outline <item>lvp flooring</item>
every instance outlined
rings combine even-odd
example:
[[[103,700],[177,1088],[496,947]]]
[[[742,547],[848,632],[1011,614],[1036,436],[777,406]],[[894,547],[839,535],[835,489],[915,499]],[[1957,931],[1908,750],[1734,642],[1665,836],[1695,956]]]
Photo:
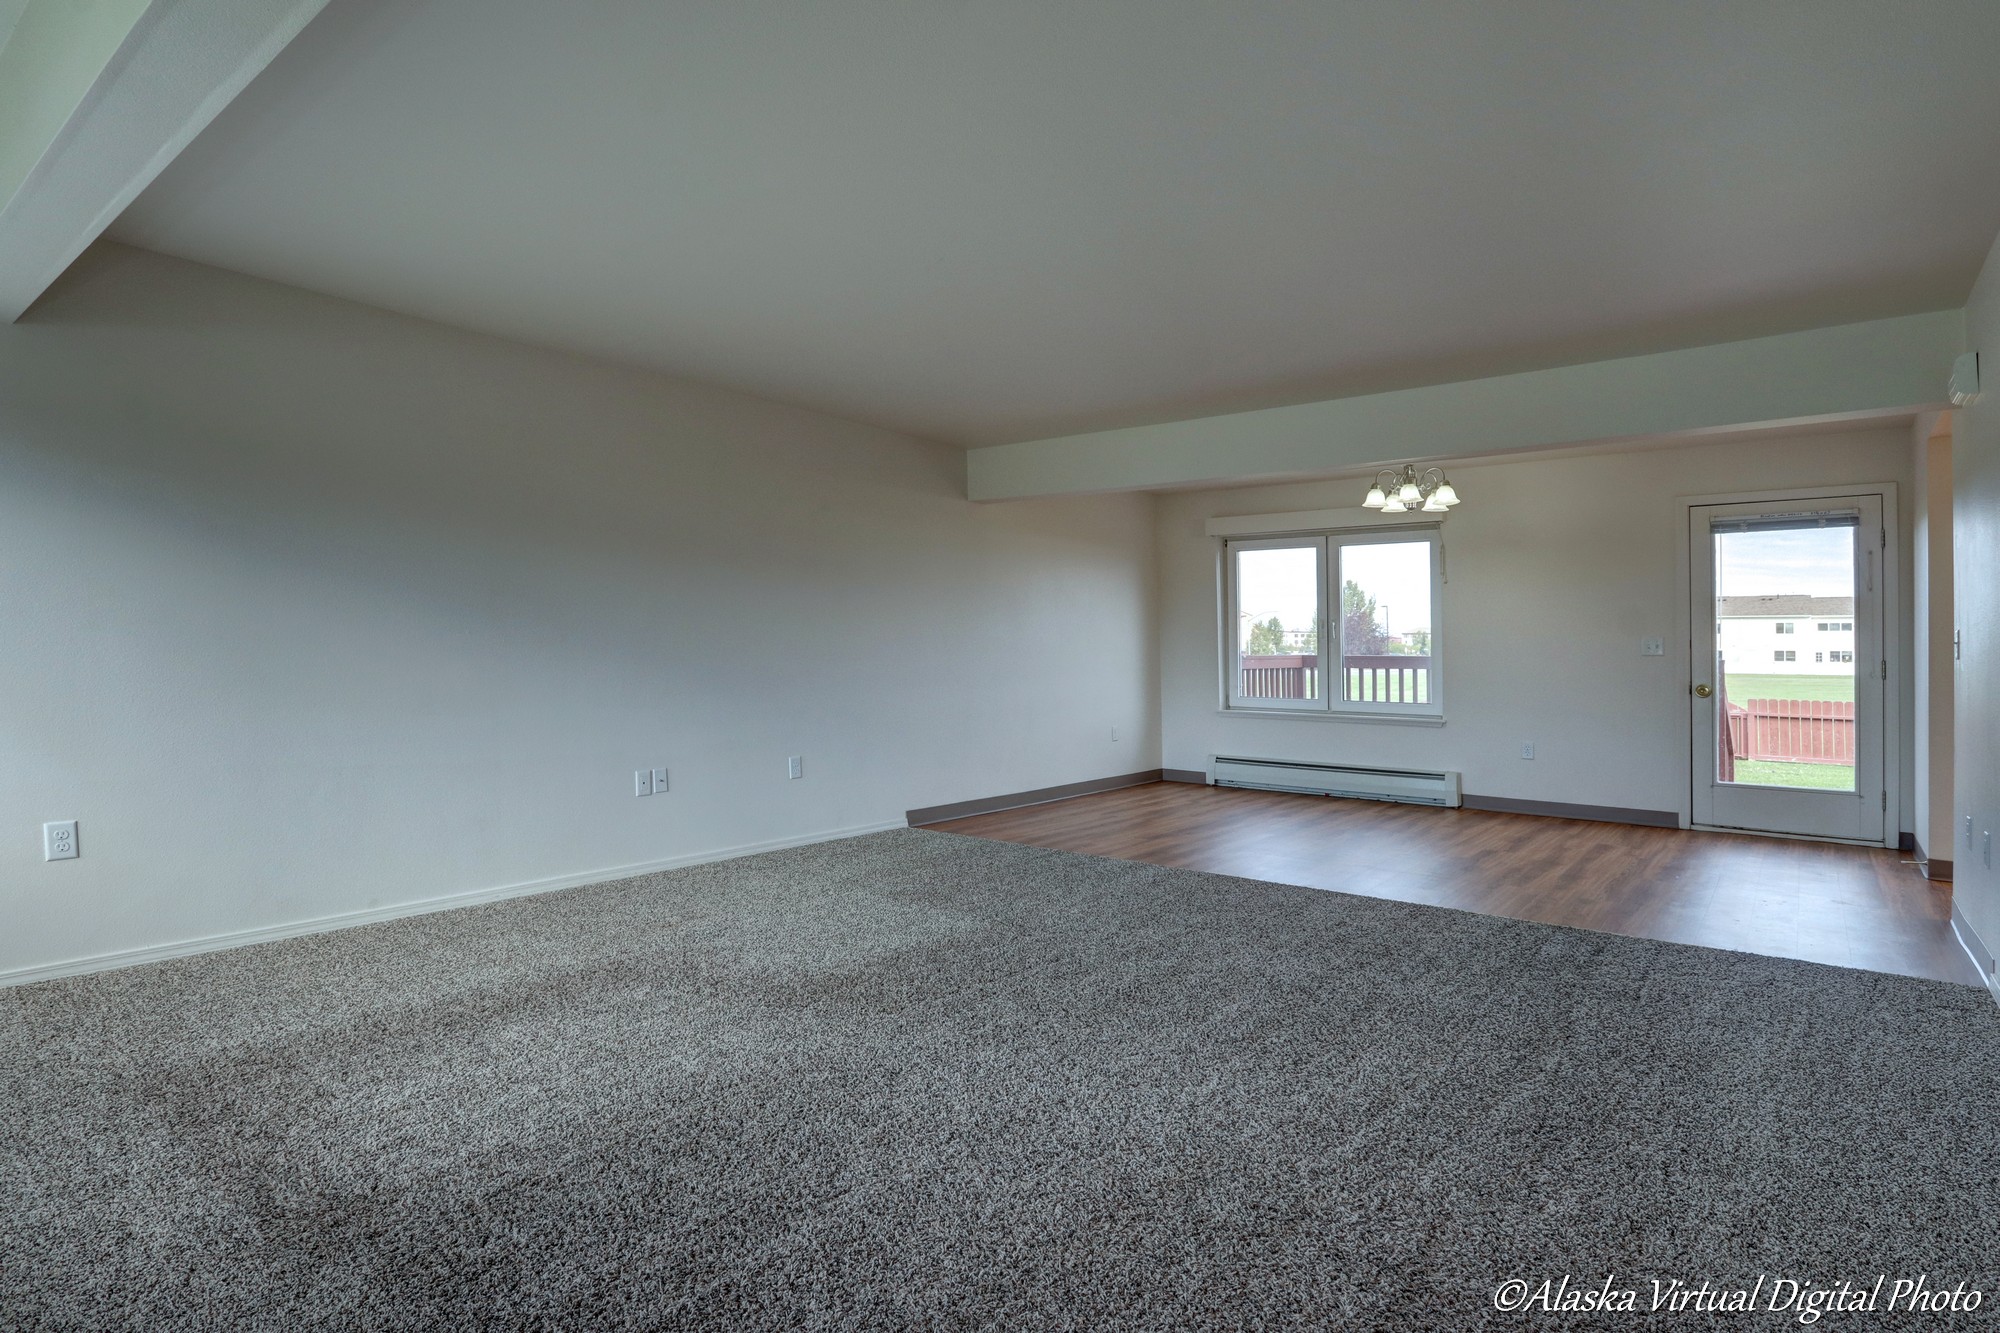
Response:
[[[1929,882],[1896,851],[1812,842],[1252,791],[1163,782],[931,825],[945,832],[1453,908],[1514,918],[1977,985],[1980,979],[1952,932],[1950,885]]]

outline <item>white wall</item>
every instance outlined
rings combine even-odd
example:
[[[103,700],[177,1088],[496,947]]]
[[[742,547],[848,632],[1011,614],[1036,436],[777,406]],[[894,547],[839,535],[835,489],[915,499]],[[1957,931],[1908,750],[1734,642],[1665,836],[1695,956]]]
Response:
[[[1981,353],[1982,384],[1989,386],[1978,401],[1955,412],[1953,430],[1953,535],[1957,626],[1963,640],[1955,675],[1954,830],[1969,816],[1973,819],[1974,847],[1967,849],[1962,834],[1954,839],[1954,906],[1990,950],[2000,950],[2000,873],[1986,863],[1982,838],[1989,831],[2000,837],[2000,577],[2000,395],[2000,243],[1995,243],[1966,307],[1967,344]]]
[[[1913,430],[1913,612],[1914,756],[1913,825],[1921,849],[1937,863],[1954,860],[1952,827],[1954,706],[1952,633],[1953,625],[1951,414],[1926,412]]]
[[[1135,495],[981,507],[966,502],[959,451],[683,382],[509,344],[115,246],[90,253],[21,325],[0,328],[0,972],[334,914],[900,820],[905,809],[1157,767],[1151,500]],[[44,864],[41,822],[80,818],[82,859]],[[671,766],[671,794],[634,799],[633,768]],[[808,777],[787,781],[784,756],[798,753]]]
[[[1352,507],[1368,483],[1356,479],[1173,494],[1160,499],[1163,761],[1168,768],[1201,769],[1216,751],[1346,762],[1393,762],[1463,770],[1466,791],[1482,796],[1678,812],[1688,804],[1687,665],[1680,572],[1687,511],[1678,496],[1883,481],[1898,482],[1907,551],[1910,457],[1908,429],[1897,428],[1451,467],[1451,477],[1464,502],[1446,523],[1449,570],[1442,621],[1447,724],[1434,729],[1392,724],[1221,715],[1217,708],[1216,540],[1203,533],[1208,517]],[[1900,623],[1890,628],[1891,641],[1908,641],[1908,561],[1904,559]],[[1639,640],[1652,634],[1667,639],[1667,656],[1641,657]],[[1904,800],[1912,787],[1907,725],[1900,755]],[[1908,717],[1909,675],[1904,661],[1893,669]],[[1517,757],[1524,741],[1536,742],[1536,760]]]

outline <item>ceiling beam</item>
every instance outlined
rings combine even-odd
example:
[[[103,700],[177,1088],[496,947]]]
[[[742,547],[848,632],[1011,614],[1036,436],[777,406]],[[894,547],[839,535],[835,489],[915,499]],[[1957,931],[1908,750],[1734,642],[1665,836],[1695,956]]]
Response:
[[[1750,426],[1845,420],[1942,406],[1952,359],[1965,347],[1963,311],[1951,310],[1483,379],[1299,405],[974,449],[967,459],[968,495],[975,500],[1229,484],[1341,473],[1392,462],[1446,459],[1603,442],[1694,434]]]
[[[325,4],[321,0],[0,0],[0,20],[15,19],[0,37],[0,258],[0,317],[12,323]]]

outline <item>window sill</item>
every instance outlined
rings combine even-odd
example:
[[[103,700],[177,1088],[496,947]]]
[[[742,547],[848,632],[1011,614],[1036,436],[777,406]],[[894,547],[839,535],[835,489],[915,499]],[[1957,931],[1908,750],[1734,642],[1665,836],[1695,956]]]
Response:
[[[1353,710],[1259,709],[1236,707],[1221,707],[1216,710],[1219,715],[1240,717],[1301,719],[1350,723],[1384,724],[1401,726],[1442,727],[1447,720],[1442,714],[1418,714],[1374,712]]]

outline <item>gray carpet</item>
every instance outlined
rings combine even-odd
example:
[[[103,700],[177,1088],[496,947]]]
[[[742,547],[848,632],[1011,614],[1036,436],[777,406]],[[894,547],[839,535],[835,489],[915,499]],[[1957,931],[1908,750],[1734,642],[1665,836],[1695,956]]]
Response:
[[[0,1325],[9,1328],[760,1328],[1574,1327],[1585,1321],[1493,1311],[1489,1293],[1507,1277],[1857,1280],[1905,1274],[1985,1289],[1984,1321],[2000,1308],[2000,1013],[1982,992],[1946,984],[1557,928],[917,831],[899,832],[0,993]],[[1717,1326],[1799,1327],[1770,1313]]]

